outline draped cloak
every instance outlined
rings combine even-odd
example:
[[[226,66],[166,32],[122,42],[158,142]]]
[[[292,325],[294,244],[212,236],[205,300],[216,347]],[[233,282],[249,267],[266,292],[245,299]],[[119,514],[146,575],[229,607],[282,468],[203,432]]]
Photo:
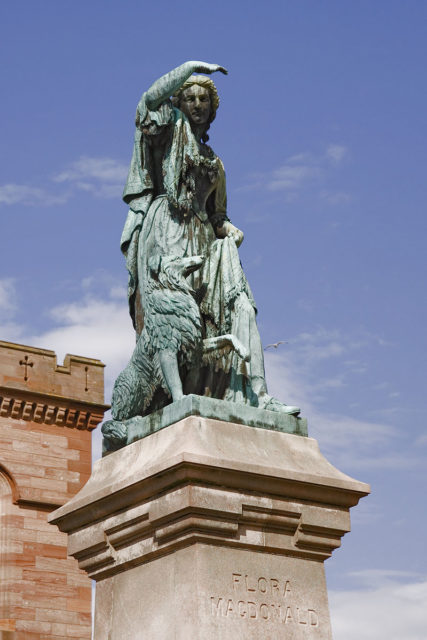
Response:
[[[138,288],[138,258],[144,250],[140,245],[141,232],[154,198],[154,171],[149,138],[170,132],[162,161],[163,179],[165,191],[171,212],[194,215],[204,223],[209,218],[212,222],[228,219],[226,213],[226,195],[225,172],[221,161],[208,146],[210,158],[202,154],[185,115],[167,100],[154,111],[147,108],[145,92],[137,107],[133,152],[127,180],[122,197],[130,207],[120,241],[121,249],[125,256],[128,273],[128,297],[130,314],[136,329],[135,299]],[[230,332],[230,315],[233,302],[241,292],[245,293],[254,309],[255,301],[241,266],[234,243],[214,241],[208,249],[212,259],[205,262],[203,269],[209,285],[201,305],[201,311],[211,316],[220,332]],[[196,197],[197,181],[197,171],[208,174],[212,182],[216,182],[210,215],[200,208]],[[201,252],[205,253],[207,248],[202,246]]]
[[[262,349],[254,318],[255,302],[240,262],[235,242],[231,238],[217,239],[213,227],[222,220],[227,220],[225,174],[222,162],[207,145],[199,145],[184,114],[167,100],[155,110],[148,109],[144,93],[137,107],[135,136],[132,158],[123,198],[130,207],[121,238],[121,249],[125,256],[129,275],[128,288],[129,310],[138,336],[142,329],[142,320],[148,287],[147,264],[152,255],[205,255],[205,260],[201,269],[188,277],[196,293],[196,297],[204,323],[206,338],[232,333],[237,336],[254,356],[249,364],[243,362],[235,352],[223,355],[210,369],[199,375],[202,395],[207,389],[214,396],[250,404],[256,403],[248,385],[252,364],[258,362],[256,375],[264,376]],[[163,147],[162,166],[164,194],[155,193],[154,169],[151,140],[156,136],[160,136],[157,140]],[[205,184],[211,185],[205,209],[200,207],[200,191]],[[186,388],[184,380],[184,393],[200,393],[192,388]],[[149,410],[161,407],[156,403]],[[221,376],[218,372],[218,367],[225,373]]]

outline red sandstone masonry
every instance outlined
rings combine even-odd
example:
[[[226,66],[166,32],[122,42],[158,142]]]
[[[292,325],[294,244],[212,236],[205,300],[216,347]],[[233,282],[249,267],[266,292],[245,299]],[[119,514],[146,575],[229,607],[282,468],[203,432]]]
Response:
[[[91,431],[102,419],[106,407],[103,403],[103,365],[100,361],[76,356],[66,356],[64,365],[57,365],[55,352],[0,341],[0,635],[15,640],[56,640],[74,638],[89,640],[91,636],[91,584],[85,573],[79,570],[75,560],[66,556],[67,536],[46,521],[49,512],[68,501],[86,483],[91,471]]]

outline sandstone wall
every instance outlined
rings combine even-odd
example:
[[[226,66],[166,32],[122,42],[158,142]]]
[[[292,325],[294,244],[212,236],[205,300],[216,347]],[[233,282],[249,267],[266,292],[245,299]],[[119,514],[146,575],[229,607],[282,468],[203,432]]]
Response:
[[[91,432],[102,419],[104,411],[103,365],[100,361],[76,356],[67,356],[63,365],[57,365],[55,352],[0,341],[0,638],[18,640],[73,638],[91,639],[91,581],[78,568],[76,560],[67,557],[67,536],[46,521],[48,514],[76,494],[91,475]]]

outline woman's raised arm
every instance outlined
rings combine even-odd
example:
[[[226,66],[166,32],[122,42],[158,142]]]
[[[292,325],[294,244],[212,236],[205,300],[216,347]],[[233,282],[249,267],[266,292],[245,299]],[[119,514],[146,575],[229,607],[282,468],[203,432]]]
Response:
[[[177,91],[188,78],[194,73],[203,73],[210,74],[219,71],[225,74],[228,73],[226,69],[220,65],[207,63],[199,61],[188,61],[174,69],[157,80],[153,84],[145,94],[145,101],[147,106],[150,110],[154,110],[158,108],[162,102],[166,100]]]

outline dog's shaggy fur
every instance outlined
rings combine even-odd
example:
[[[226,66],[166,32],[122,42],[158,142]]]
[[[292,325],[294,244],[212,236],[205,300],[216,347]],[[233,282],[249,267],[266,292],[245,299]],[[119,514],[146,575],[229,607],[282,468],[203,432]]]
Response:
[[[145,313],[145,325],[139,338],[132,356],[127,366],[119,375],[114,386],[112,398],[112,415],[114,420],[125,420],[137,415],[143,415],[153,398],[154,394],[160,387],[170,396],[160,365],[159,352],[165,349],[176,354],[180,365],[189,360],[198,352],[202,352],[202,326],[199,308],[193,296],[193,292],[185,277],[200,267],[203,261],[201,256],[184,257],[170,256],[165,257],[155,256],[149,260],[150,280],[147,295]]]

